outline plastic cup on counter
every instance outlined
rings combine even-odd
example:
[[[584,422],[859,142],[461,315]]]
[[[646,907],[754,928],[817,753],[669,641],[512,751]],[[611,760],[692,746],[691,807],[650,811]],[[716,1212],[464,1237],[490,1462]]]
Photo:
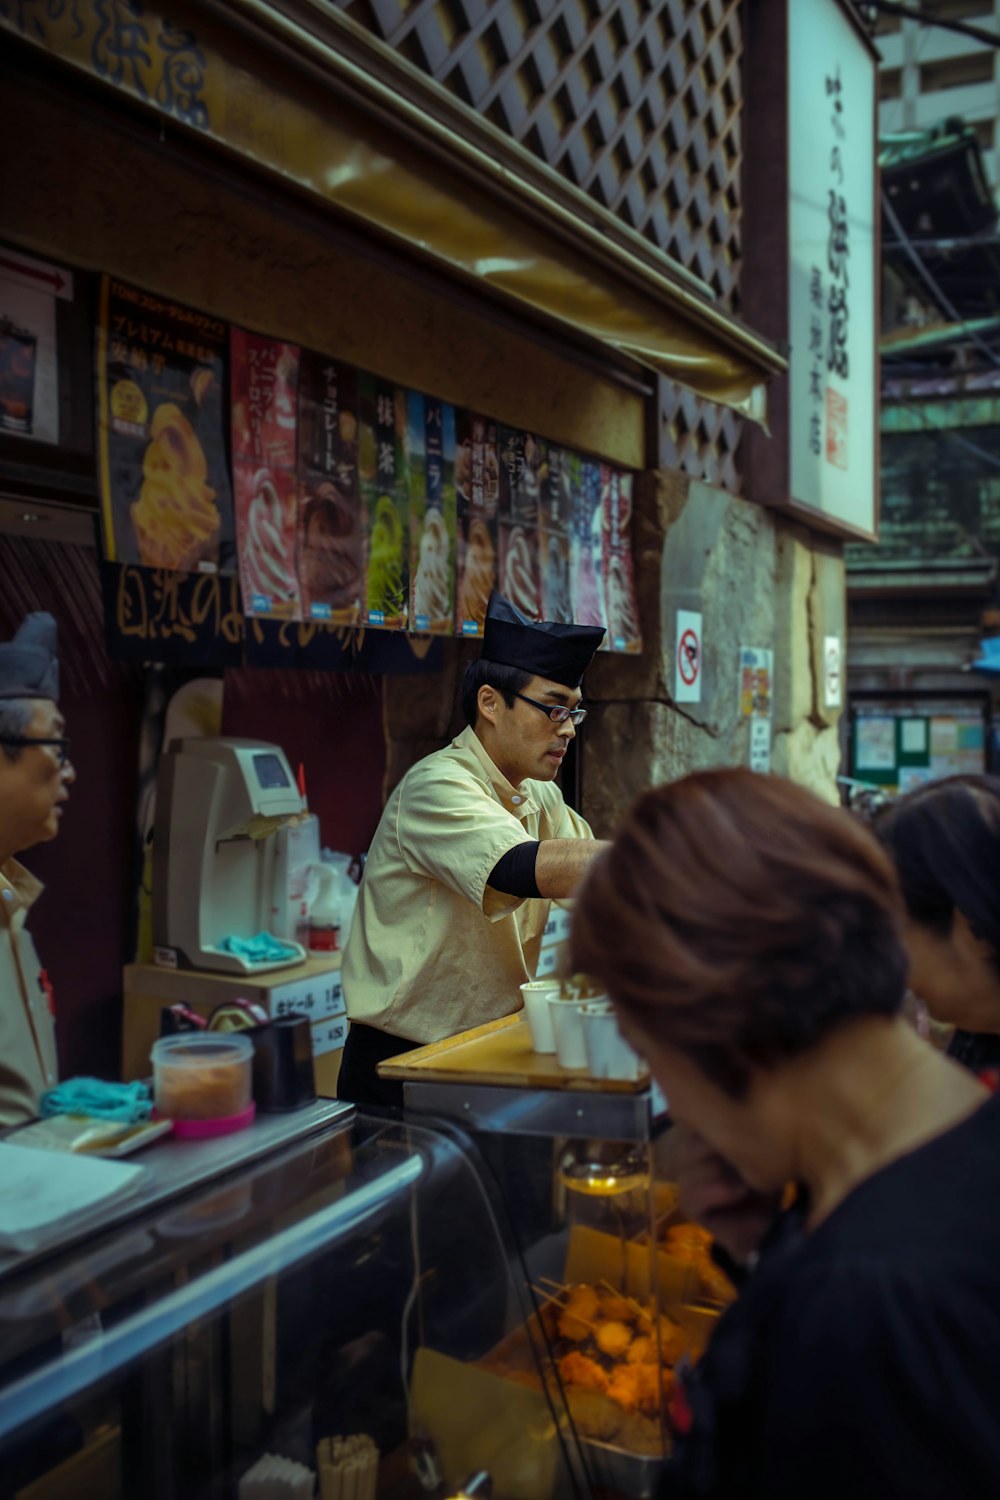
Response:
[[[584,1039],[588,1071],[593,1078],[636,1081],[643,1070],[642,1061],[620,1034],[613,1006],[607,999],[598,999],[580,1004],[580,1016]]]
[[[531,1036],[533,1050],[540,1054],[551,1054],[556,1052],[556,1042],[549,1009],[549,999],[559,997],[560,985],[558,979],[534,979],[520,985],[524,1008]]]
[[[570,1069],[584,1069],[587,1065],[587,1059],[581,1012],[582,1003],[579,999],[569,1000],[556,995],[549,998],[548,1005],[555,1038],[555,1049],[560,1066]]]
[[[245,1033],[179,1033],[159,1039],[152,1048],[155,1108],[159,1117],[173,1119],[176,1135],[205,1136],[224,1134],[250,1124],[254,1117],[254,1105],[251,1097],[253,1045]]]

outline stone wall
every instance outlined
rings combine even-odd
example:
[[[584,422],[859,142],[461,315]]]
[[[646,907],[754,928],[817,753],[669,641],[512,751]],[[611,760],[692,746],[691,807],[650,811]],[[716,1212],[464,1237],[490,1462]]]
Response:
[[[828,801],[839,801],[835,779],[839,769],[838,710],[824,707],[823,638],[844,635],[844,569],[839,544],[826,543],[768,511],[670,470],[641,475],[637,489],[634,546],[645,651],[636,658],[601,654],[586,676],[585,693],[591,712],[582,735],[583,810],[598,832],[606,835],[637,794],[650,785],[712,766],[747,764],[749,756],[749,722],[739,714],[738,653],[741,646],[771,647],[775,654],[772,769],[809,786]],[[414,760],[443,744],[462,724],[456,700],[464,666],[478,652],[474,644],[449,642],[444,678],[396,680],[386,695],[387,793]],[[702,702],[678,707],[673,700],[676,609],[702,611],[704,653]]]

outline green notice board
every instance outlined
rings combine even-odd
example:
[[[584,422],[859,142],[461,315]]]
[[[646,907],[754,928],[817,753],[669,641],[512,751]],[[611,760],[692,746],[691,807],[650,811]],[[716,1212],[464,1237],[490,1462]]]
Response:
[[[985,767],[985,737],[983,720],[980,715],[894,711],[874,708],[856,714],[852,728],[852,772],[857,779],[905,792],[925,781],[959,773],[981,773]]]

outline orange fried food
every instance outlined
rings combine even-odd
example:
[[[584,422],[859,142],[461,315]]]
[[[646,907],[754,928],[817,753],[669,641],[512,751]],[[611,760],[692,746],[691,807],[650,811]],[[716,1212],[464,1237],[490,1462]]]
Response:
[[[639,1366],[620,1365],[613,1370],[607,1386],[607,1393],[613,1399],[629,1414],[639,1409],[640,1389],[640,1378],[637,1373]]]
[[[587,1320],[593,1321],[597,1317],[599,1309],[599,1300],[597,1291],[590,1285],[583,1284],[571,1288],[563,1309],[568,1315]]]
[[[657,1346],[652,1336],[642,1335],[633,1339],[625,1357],[629,1364],[641,1364],[656,1361],[658,1356]]]
[[[601,1316],[607,1319],[625,1322],[635,1321],[636,1313],[635,1305],[622,1295],[616,1292],[607,1290],[599,1290],[598,1295],[599,1309]]]
[[[560,1336],[578,1343],[583,1341],[590,1335],[591,1327],[590,1322],[584,1322],[568,1313],[564,1312],[559,1317],[557,1326]]]
[[[615,1320],[609,1320],[598,1325],[594,1335],[595,1341],[601,1352],[616,1360],[624,1356],[632,1341],[632,1331],[626,1323]]]
[[[598,1363],[577,1351],[572,1351],[557,1361],[561,1380],[568,1386],[574,1386],[606,1393],[609,1389],[608,1377]]]

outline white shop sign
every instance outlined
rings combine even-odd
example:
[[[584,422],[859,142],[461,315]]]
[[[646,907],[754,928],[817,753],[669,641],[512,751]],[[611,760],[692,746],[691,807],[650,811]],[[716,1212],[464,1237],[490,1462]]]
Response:
[[[877,391],[876,387],[875,60],[838,0],[788,0],[789,383],[789,489],[792,500],[867,535],[875,531]]]
[[[343,1047],[346,1039],[348,1024],[346,1016],[336,1019],[329,1019],[311,1027],[313,1055],[318,1057]]]

